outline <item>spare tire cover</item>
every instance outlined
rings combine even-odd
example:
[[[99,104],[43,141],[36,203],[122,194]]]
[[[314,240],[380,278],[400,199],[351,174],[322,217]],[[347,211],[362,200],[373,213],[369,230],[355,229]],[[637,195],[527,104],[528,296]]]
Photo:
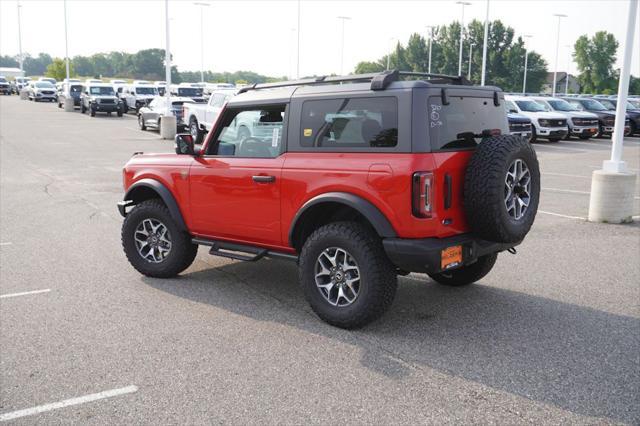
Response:
[[[501,135],[484,139],[477,147],[469,162],[465,175],[464,190],[464,206],[466,218],[473,232],[481,238],[491,241],[503,243],[515,243],[521,241],[529,231],[534,221],[539,203],[540,181],[539,165],[536,154],[531,145],[519,136]]]

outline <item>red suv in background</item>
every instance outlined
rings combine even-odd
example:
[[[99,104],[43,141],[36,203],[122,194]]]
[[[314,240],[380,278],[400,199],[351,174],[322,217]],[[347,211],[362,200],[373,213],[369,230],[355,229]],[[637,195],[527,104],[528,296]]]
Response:
[[[211,254],[249,262],[270,256],[298,262],[300,283],[311,306],[323,320],[343,328],[359,327],[377,318],[391,305],[397,286],[397,275],[422,271],[441,284],[458,286],[477,282],[491,270],[499,252],[511,249],[522,241],[532,225],[537,211],[540,183],[537,155],[526,141],[509,133],[502,91],[495,87],[474,87],[461,77],[388,71],[382,73],[254,85],[245,88],[225,105],[201,147],[194,145],[190,134],[176,136],[176,154],[135,154],[124,167],[125,198],[118,207],[125,219],[122,229],[122,243],[128,260],[140,273],[153,277],[172,277],[186,269],[195,259],[198,245],[209,246]]]

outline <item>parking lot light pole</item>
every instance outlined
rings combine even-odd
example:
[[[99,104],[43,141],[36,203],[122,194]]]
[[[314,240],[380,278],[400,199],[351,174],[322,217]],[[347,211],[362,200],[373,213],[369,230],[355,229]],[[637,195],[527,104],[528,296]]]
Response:
[[[568,48],[567,63],[566,73],[565,80],[565,95],[569,94],[568,93],[569,85],[569,70],[571,59],[571,45],[565,45],[566,48]]]
[[[464,24],[464,12],[465,6],[470,5],[471,5],[471,3],[462,1],[459,1],[455,4],[460,4],[462,7],[462,13],[460,25],[460,29],[459,52],[459,62],[458,75],[462,75],[462,66],[463,46]]]
[[[162,139],[173,139],[176,134],[176,117],[172,114],[170,91],[171,93],[171,61],[170,44],[169,5],[168,0],[165,0],[165,15],[166,37],[165,59],[166,69],[166,87],[165,91],[166,103],[166,108],[165,115],[161,118],[160,127],[160,131]]]
[[[620,71],[614,128],[612,139],[611,159],[604,161],[602,170],[595,170],[592,175],[591,189],[588,220],[592,221],[612,223],[632,222],[636,178],[636,174],[627,171],[626,163],[622,160],[624,129],[626,114],[626,109],[635,26],[638,6],[638,0],[629,0],[629,12],[627,16],[627,27],[626,40],[623,46],[623,56],[622,67]]]
[[[387,57],[386,71],[390,69],[390,62],[392,51],[394,47],[393,45],[393,41],[396,39],[392,37],[389,40],[389,47]]]
[[[487,50],[488,40],[489,18],[489,7],[491,1],[487,0],[486,9],[486,13],[484,27],[484,31],[483,52],[482,61],[481,82],[482,87],[485,85],[486,69]]]
[[[21,5],[19,1],[17,1],[18,29],[18,36],[19,58],[19,62],[20,70],[24,72],[23,65],[22,42],[21,33],[21,15],[20,10],[22,6]]]
[[[340,74],[343,75],[344,73],[343,66],[344,62],[345,34],[345,21],[347,20],[351,20],[351,18],[346,16],[338,16],[337,18],[342,21],[341,22],[341,51],[340,70]]]
[[[430,74],[431,71],[431,48],[433,45],[433,29],[436,27],[432,25],[427,25],[427,27],[429,30],[429,63],[427,69]]]
[[[527,48],[525,44],[525,57],[524,68],[523,85],[522,94],[526,94],[526,80],[527,76],[528,58],[528,53],[529,53]],[[533,36],[529,35],[523,35],[523,38],[530,38]]]
[[[472,58],[472,50],[475,45],[475,43],[470,43],[469,50],[469,59],[468,76],[468,80],[471,81],[471,76]]]
[[[74,101],[70,94],[70,86],[69,82],[70,76],[70,69],[68,49],[67,12],[67,2],[68,1],[64,0],[64,12],[65,34],[65,54],[66,76],[66,82],[64,85],[66,95],[64,98],[64,110],[67,112],[74,112]]]
[[[297,47],[296,62],[297,60],[296,69],[296,78],[300,80],[300,33],[301,29],[300,25],[301,21],[301,0],[298,0],[297,5]]]
[[[204,7],[210,6],[210,3],[198,2],[194,2],[194,6],[195,5],[200,7],[200,26],[201,44],[200,48],[201,58],[201,68],[200,72],[201,76],[201,83],[204,83],[204,26],[203,19]]]
[[[556,45],[555,64],[554,68],[553,79],[552,96],[556,96],[556,87],[558,64],[559,45],[560,29],[560,22],[563,17],[568,17],[564,14],[554,14],[553,16],[559,17],[558,19]]]

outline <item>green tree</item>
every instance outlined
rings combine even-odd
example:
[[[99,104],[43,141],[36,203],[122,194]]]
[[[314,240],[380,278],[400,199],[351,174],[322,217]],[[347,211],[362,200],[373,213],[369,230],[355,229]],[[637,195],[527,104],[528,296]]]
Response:
[[[17,57],[13,57],[6,55],[0,55],[0,67],[8,67],[15,68],[19,67],[19,61],[15,58]]]
[[[580,36],[574,46],[574,52],[573,57],[580,73],[578,78],[583,91],[590,93],[603,93],[607,91],[615,90],[618,79],[614,77],[614,71],[613,66],[616,60],[616,52],[618,47],[618,43],[613,34],[603,31],[599,31],[591,39],[584,35]]]
[[[634,95],[640,95],[640,78],[634,77],[635,76],[630,76],[629,93],[629,94]]]
[[[363,61],[365,62],[359,62],[356,66],[355,70],[355,74],[360,74],[375,73],[380,72],[386,69],[386,65],[379,62],[369,62]]]
[[[51,77],[59,81],[65,80],[66,76],[66,64],[65,60],[59,58],[55,58],[52,63],[47,66],[45,75],[48,77]],[[73,66],[73,65],[70,61],[69,68],[69,73],[70,77],[75,76]]]
[[[77,75],[82,76],[91,76],[95,75],[93,64],[89,58],[84,56],[76,56],[72,58],[73,67],[76,71]]]
[[[24,54],[23,67],[26,75],[43,75],[46,71],[47,66],[53,62],[53,60],[51,56],[45,53],[39,53],[37,57],[32,57],[28,54]]]

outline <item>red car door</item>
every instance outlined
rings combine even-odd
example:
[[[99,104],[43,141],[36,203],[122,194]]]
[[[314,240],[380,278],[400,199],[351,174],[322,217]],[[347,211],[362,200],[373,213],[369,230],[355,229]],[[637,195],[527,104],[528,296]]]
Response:
[[[199,236],[224,239],[276,247],[282,246],[280,214],[281,172],[284,160],[282,153],[284,113],[285,105],[279,105],[247,110],[226,111],[213,140],[208,145],[206,153],[197,158],[190,169],[191,211],[193,232]]]

